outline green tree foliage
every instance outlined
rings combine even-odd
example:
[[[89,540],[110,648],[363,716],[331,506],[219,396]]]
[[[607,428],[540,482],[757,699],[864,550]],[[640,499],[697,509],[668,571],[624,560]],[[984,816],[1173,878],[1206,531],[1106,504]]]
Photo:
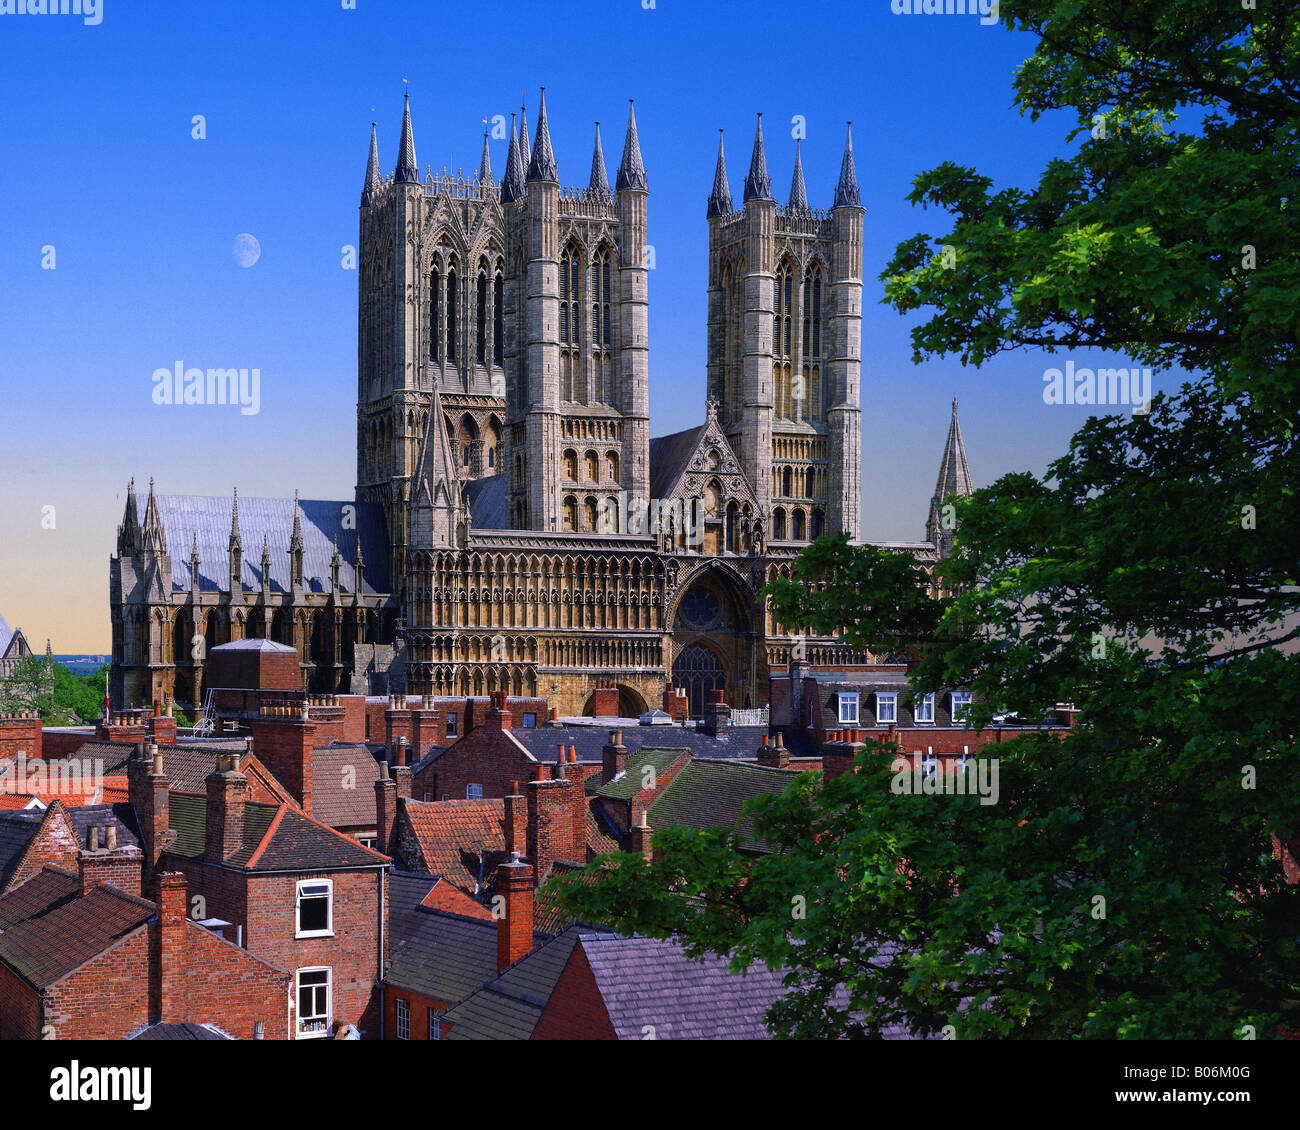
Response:
[[[1263,1038],[1300,1026],[1300,889],[1285,884],[1272,837],[1300,837],[1300,536],[1297,532],[1300,246],[1294,195],[1300,167],[1300,15],[1293,5],[1113,5],[1097,0],[1007,0],[1002,21],[1040,38],[1014,85],[1022,113],[1070,109],[1085,135],[1070,156],[1051,162],[1035,188],[997,190],[974,170],[945,164],[916,178],[912,201],[949,212],[952,231],[904,242],[884,273],[887,298],[899,311],[933,310],[912,334],[916,358],[951,354],[976,365],[1015,348],[1120,350],[1133,362],[1192,373],[1177,395],[1157,397],[1147,415],[1092,417],[1044,478],[1013,473],[957,504],[957,547],[940,568],[943,595],[917,567],[880,550],[825,538],[801,555],[793,578],[768,590],[777,619],[792,630],[838,631],[849,644],[879,652],[915,644],[917,689],[972,688],[974,726],[1005,710],[1036,721],[1061,700],[1077,704],[1080,724],[1065,737],[1042,728],[998,747],[999,804],[968,796],[897,795],[887,747],[870,742],[854,772],[824,784],[815,773],[755,805],[755,830],[776,850],[756,859],[740,855],[735,831],[659,830],[654,865],[624,859],[602,882],[570,889],[567,903],[586,918],[683,939],[693,951],[732,954],[735,968],[760,959],[789,968],[792,992],[769,1017],[776,1033],[796,1036],[879,1035],[889,1023],[965,1036]]]

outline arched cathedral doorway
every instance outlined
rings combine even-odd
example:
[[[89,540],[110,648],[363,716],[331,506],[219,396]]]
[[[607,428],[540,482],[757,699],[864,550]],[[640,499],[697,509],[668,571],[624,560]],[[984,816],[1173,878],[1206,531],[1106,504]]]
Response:
[[[692,717],[702,717],[711,691],[723,691],[725,701],[733,706],[749,706],[756,693],[752,683],[756,647],[754,602],[742,580],[733,571],[715,563],[702,568],[686,581],[671,616],[673,658],[670,671],[674,685],[685,689]]]
[[[713,690],[727,690],[727,676],[721,660],[716,651],[706,643],[696,642],[685,647],[674,662],[672,674],[674,685],[686,689],[691,716],[698,717],[703,714],[704,705],[709,699],[709,692]]]

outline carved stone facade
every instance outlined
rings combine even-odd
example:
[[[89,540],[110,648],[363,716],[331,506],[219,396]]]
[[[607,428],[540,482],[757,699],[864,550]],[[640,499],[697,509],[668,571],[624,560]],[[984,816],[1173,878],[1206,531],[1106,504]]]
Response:
[[[238,510],[230,505],[223,553],[211,501],[150,494],[143,522],[132,490],[112,567],[115,704],[200,696],[203,647],[256,633],[299,648],[305,686],[317,691],[407,687],[413,693],[538,695],[567,713],[589,712],[598,680],[617,684],[623,714],[658,706],[667,680],[686,688],[696,716],[713,689],[738,708],[767,702],[769,669],[789,661],[792,640],[767,614],[759,593],[816,536],[844,531],[859,538],[861,309],[863,216],[849,138],[831,211],[810,209],[798,153],[788,205],[773,200],[760,120],[742,207],[733,210],[721,146],[709,206],[708,401],[702,426],[649,439],[648,181],[632,111],[612,191],[598,130],[587,186],[562,188],[542,96],[531,147],[524,114],[512,127],[504,178],[491,173],[487,136],[476,175],[419,175],[409,103],[405,108],[396,170],[382,178],[374,131],[361,201],[358,316],[357,486],[355,503],[258,500],[262,567],[244,561]],[[825,639],[809,643],[823,661],[864,661]],[[172,567],[166,541],[194,544],[188,569]],[[896,547],[933,561],[935,544],[920,541]]]

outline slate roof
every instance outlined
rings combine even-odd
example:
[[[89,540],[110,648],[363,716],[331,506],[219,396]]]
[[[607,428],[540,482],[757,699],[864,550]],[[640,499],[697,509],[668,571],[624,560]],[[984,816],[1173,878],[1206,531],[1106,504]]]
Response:
[[[117,843],[119,847],[132,846],[141,847],[141,838],[133,806],[127,803],[82,806],[68,809],[68,814],[76,831],[79,845],[86,846],[88,830],[93,827],[103,828],[111,824],[117,828]],[[101,844],[105,841],[101,833]]]
[[[599,775],[591,777],[587,783],[587,789],[590,794],[610,799],[628,801],[643,789],[644,771],[647,766],[653,767],[656,778],[684,756],[685,752],[682,748],[664,749],[646,747],[627,755],[624,772],[607,784],[601,784]]]
[[[0,934],[0,959],[31,985],[41,988],[53,984],[147,922],[156,914],[154,904],[105,884],[82,897],[68,900],[39,915],[15,924]]]
[[[314,820],[291,806],[247,802],[245,808],[243,847],[223,862],[225,866],[255,872],[370,868],[387,865],[388,858]],[[204,854],[206,828],[206,796],[174,792],[170,796],[170,825],[177,838],[165,851],[186,858],[201,859]]]
[[[733,727],[728,734],[716,738],[692,727],[570,725],[557,727],[539,726],[534,729],[514,729],[512,734],[539,762],[554,763],[557,744],[575,745],[579,762],[600,762],[610,729],[621,729],[623,743],[630,755],[644,747],[663,749],[689,749],[696,757],[753,759],[769,731],[766,726]]]
[[[697,446],[708,424],[703,424],[669,435],[649,439],[649,498],[656,499],[667,497]]]
[[[135,756],[136,748],[135,743],[111,742],[92,739],[83,744],[71,757],[84,761],[102,760],[104,775],[120,775],[125,773],[127,763]]]
[[[389,984],[451,1003],[459,1002],[497,974],[497,928],[495,923],[417,906],[401,911],[394,901],[390,920],[393,943],[391,961],[386,978]]]
[[[19,811],[0,810],[0,890],[7,883],[17,868],[32,840],[36,835],[44,816],[43,812],[23,810]]]
[[[470,509],[472,525],[475,529],[501,530],[510,528],[507,516],[507,504],[506,477],[503,473],[468,481],[462,484],[462,491]]]
[[[6,895],[0,897],[0,934],[19,923],[42,915],[81,894],[81,880],[77,873],[48,863],[35,875]]]
[[[298,502],[304,550],[303,567],[305,589],[310,592],[330,592],[331,562],[336,537],[341,560],[339,588],[348,593],[358,591],[353,564],[358,538],[364,558],[363,592],[382,593],[388,590],[388,541],[382,509],[379,504],[305,499]],[[204,591],[225,591],[229,566],[228,541],[231,528],[232,496],[158,495],[156,501],[172,562],[172,583],[175,590],[190,590],[190,550],[197,533],[200,588]],[[293,528],[294,499],[240,497],[238,503],[243,555],[241,578],[246,589],[261,589],[261,552],[264,535],[269,549],[271,591],[287,593],[292,585],[288,549]],[[148,500],[136,500],[142,518]]]
[[[156,1041],[221,1041],[233,1038],[209,1025],[185,1022],[187,1023],[156,1023],[129,1038],[133,1040]]]
[[[701,829],[722,825],[732,827],[740,816],[743,803],[751,798],[783,792],[799,775],[798,771],[693,758],[659,794],[648,809],[647,821],[651,828],[682,826]],[[753,850],[766,850],[765,844],[753,837],[752,817],[746,816],[740,825],[743,847]]]
[[[504,828],[504,800],[494,799],[428,802],[408,800],[403,805],[405,817],[419,845],[424,864],[430,874],[442,876],[457,887],[472,893],[479,889],[480,873],[486,885],[499,864],[507,859]],[[480,848],[483,854],[480,870]]]
[[[451,1026],[446,1035],[446,1039],[471,1039],[526,1040],[530,1038],[542,1013],[554,990],[584,927],[571,926],[507,968],[504,972],[447,1012],[443,1020]]]
[[[761,1019],[768,1008],[785,994],[780,975],[757,962],[742,975],[730,974],[727,959],[710,955],[702,961],[690,960],[677,942],[602,934],[583,934],[580,943],[618,1039],[644,1040],[646,1026],[653,1026],[655,1039],[746,1040],[771,1038]]]
[[[376,818],[374,783],[379,778],[379,765],[367,744],[334,742],[314,749],[312,762],[312,813],[314,818],[334,828],[374,826]]]

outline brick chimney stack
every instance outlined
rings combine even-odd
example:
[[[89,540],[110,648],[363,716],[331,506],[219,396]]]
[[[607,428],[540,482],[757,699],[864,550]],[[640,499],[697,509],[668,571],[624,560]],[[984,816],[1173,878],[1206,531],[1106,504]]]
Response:
[[[593,694],[593,717],[618,717],[619,692],[616,685],[612,679],[599,679]]]
[[[489,731],[508,732],[512,730],[512,716],[508,708],[506,692],[502,691],[493,691],[490,697],[490,707],[484,723],[484,728]]]
[[[408,762],[408,749],[405,737],[399,737],[397,751],[397,764],[391,767],[391,775],[396,786],[396,797],[410,799],[412,795],[413,777],[413,768]]]
[[[241,849],[243,845],[244,820],[247,797],[247,779],[237,770],[235,756],[222,754],[218,768],[205,779],[207,800],[206,805],[205,860],[219,864]]]
[[[497,916],[497,965],[499,973],[529,953],[533,947],[534,921],[534,872],[532,866],[522,861],[517,852],[513,852],[509,861],[497,868],[497,892],[504,900],[493,913]]]
[[[377,850],[384,854],[392,855],[392,841],[398,801],[398,785],[389,775],[387,762],[379,761],[379,776],[375,783]]]
[[[720,690],[711,690],[709,694],[709,700],[704,706],[704,730],[714,737],[724,735],[729,731],[730,717],[730,707],[724,702],[724,692]]]
[[[164,773],[162,755],[155,743],[138,746],[138,754],[127,763],[128,798],[137,816],[144,850],[144,862],[146,873],[151,876],[157,867],[167,839],[169,824],[169,781]]]
[[[553,862],[557,859],[581,863],[586,861],[585,834],[575,843],[575,830],[580,827],[585,831],[585,811],[579,823],[579,807],[585,810],[585,791],[579,781],[563,777],[564,763],[562,759],[555,767],[556,779],[531,781],[528,785],[527,856],[532,862],[539,882],[547,875]]]
[[[167,872],[158,875],[156,901],[158,912],[151,940],[155,953],[154,967],[157,979],[151,1010],[161,1023],[179,1023],[188,1021],[186,993],[187,983],[185,953],[185,940],[187,909],[187,885],[185,876],[177,872]]]
[[[762,743],[757,754],[757,760],[759,764],[767,767],[787,769],[790,763],[789,750],[785,747],[782,734],[778,731],[770,741],[768,735],[763,736]]]
[[[602,747],[602,784],[607,784],[619,774],[625,771],[627,755],[627,750],[622,741],[622,731],[612,729],[609,733],[609,741]]]
[[[526,855],[528,850],[528,813],[527,800],[523,794],[518,781],[511,781],[510,794],[504,798],[504,821],[505,847],[507,852],[516,853],[521,856]]]
[[[102,829],[98,826],[88,829],[86,848],[78,853],[78,869],[81,880],[81,894],[86,895],[104,883],[111,883],[124,892],[137,896],[141,894],[143,853],[132,845],[117,846],[116,824],[111,823]]]
[[[629,831],[630,849],[633,854],[639,854],[647,862],[651,862],[653,858],[652,839],[652,831],[647,822],[647,810],[639,808],[634,815],[634,821]]]

